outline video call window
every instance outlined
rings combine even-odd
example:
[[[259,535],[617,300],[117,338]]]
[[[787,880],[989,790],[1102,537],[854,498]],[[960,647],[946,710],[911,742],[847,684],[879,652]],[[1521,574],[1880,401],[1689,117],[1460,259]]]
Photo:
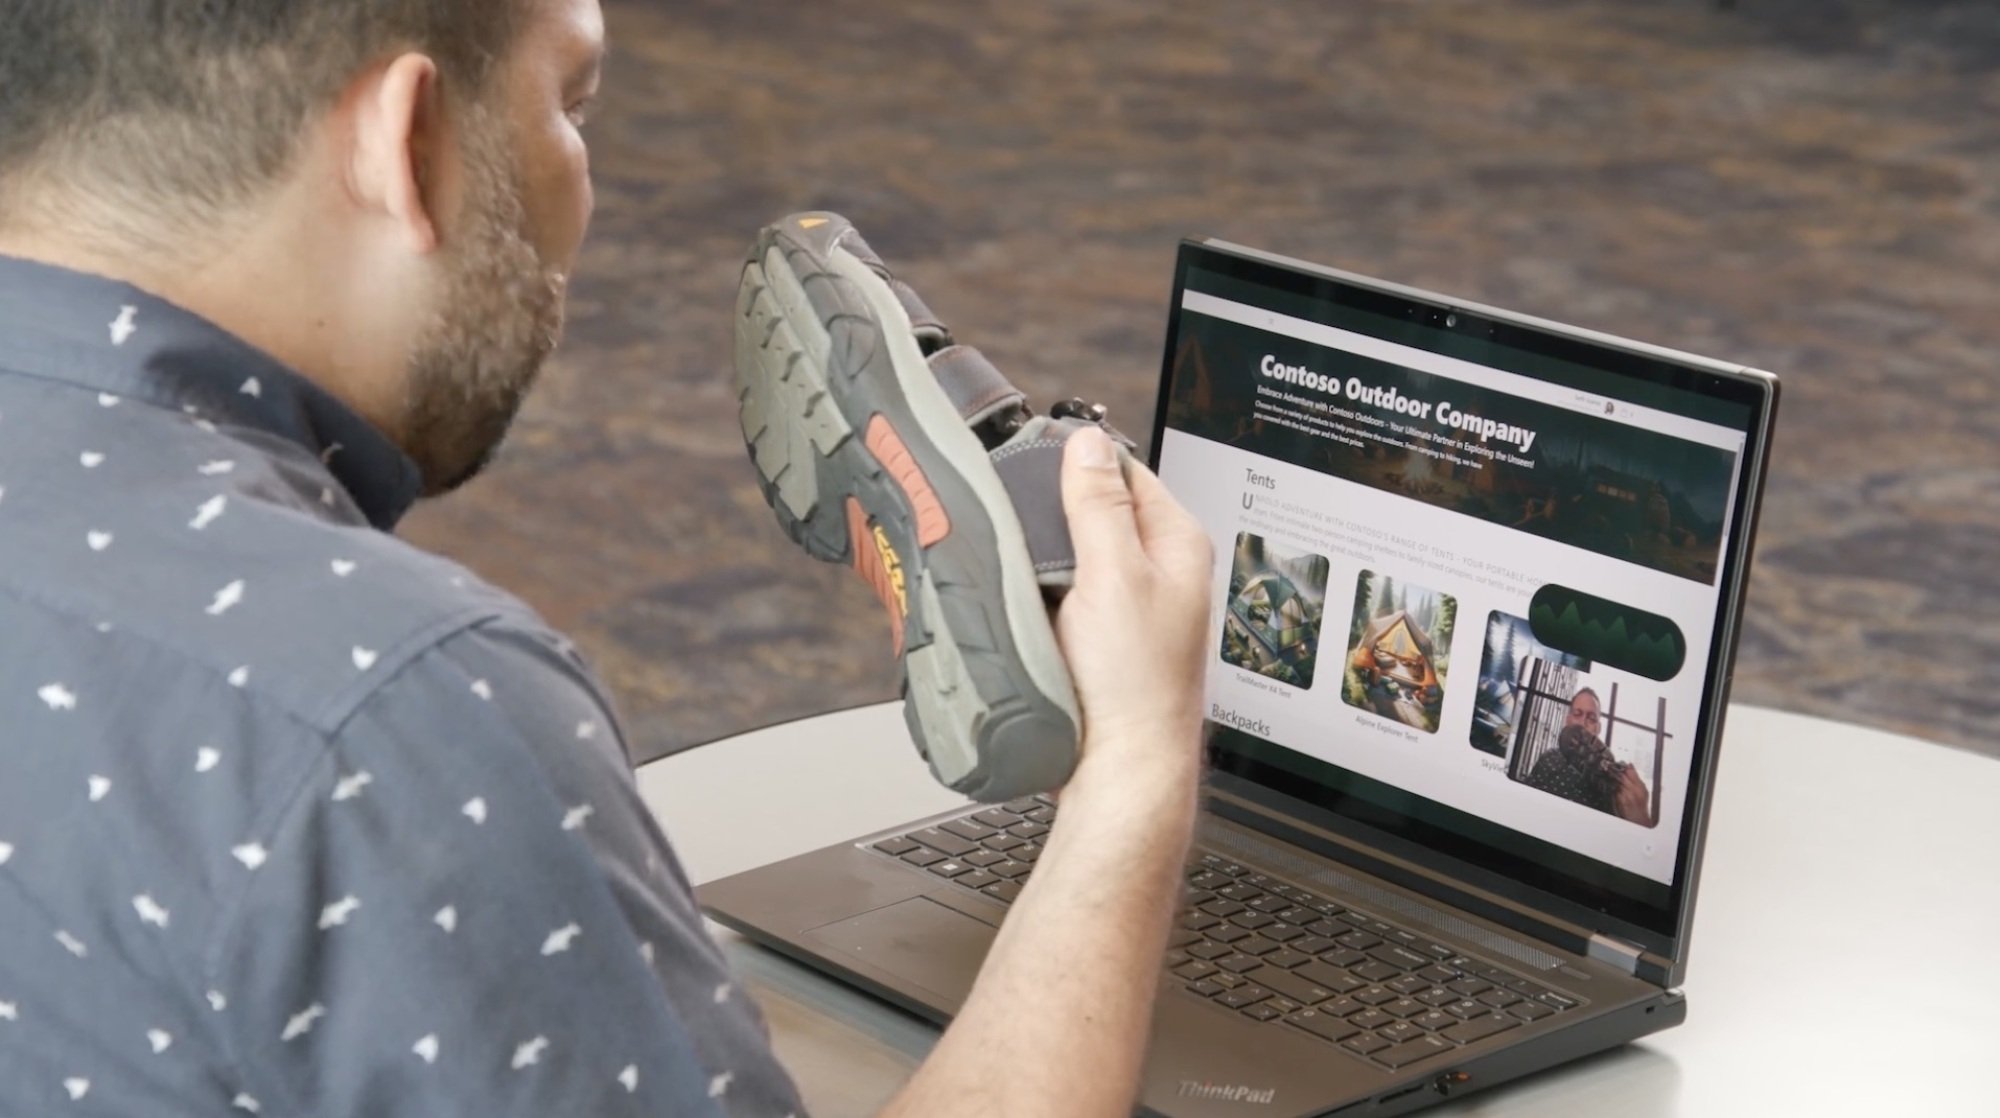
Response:
[[[1568,666],[1538,658],[1528,659],[1520,686],[1522,712],[1508,766],[1508,776],[1519,783],[1644,827],[1658,824],[1660,769],[1670,735],[1665,728],[1666,702],[1663,696],[1653,703],[1632,702],[1631,688],[1616,682],[1593,684],[1588,676]]]

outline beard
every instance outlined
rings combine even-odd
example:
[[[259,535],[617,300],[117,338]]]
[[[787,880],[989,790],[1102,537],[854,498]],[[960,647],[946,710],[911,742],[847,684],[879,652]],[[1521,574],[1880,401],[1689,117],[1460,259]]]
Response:
[[[410,357],[403,446],[419,469],[427,497],[449,492],[474,478],[490,463],[563,331],[566,276],[543,259],[530,240],[521,179],[502,124],[476,106],[468,112],[464,137],[465,199],[461,211],[446,232],[436,313],[415,340]]]

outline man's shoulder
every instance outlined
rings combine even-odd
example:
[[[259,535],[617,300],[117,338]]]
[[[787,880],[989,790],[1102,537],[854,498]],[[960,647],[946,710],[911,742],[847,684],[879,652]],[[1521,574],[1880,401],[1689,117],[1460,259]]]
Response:
[[[465,566],[368,527],[279,515],[286,522],[263,535],[265,545],[248,554],[224,554],[242,567],[210,577],[218,597],[241,585],[241,601],[226,612],[237,617],[231,629],[242,638],[237,658],[252,665],[251,690],[293,707],[297,714],[327,729],[340,723],[349,709],[448,642],[514,635],[540,643],[560,641],[532,609],[515,596],[484,581]],[[249,516],[268,515],[268,510],[251,507]]]
[[[230,621],[212,638],[232,651],[225,659],[249,666],[251,693],[276,701],[324,731],[338,727],[353,709],[446,643],[513,638],[551,645],[560,641],[525,602],[486,582],[463,565],[371,528],[289,516],[252,506],[245,513],[285,521],[262,535],[263,544],[250,553],[220,553],[217,561],[236,560],[239,569],[216,569],[202,589],[217,596],[203,611],[204,617],[237,586],[241,596],[221,620]]]
[[[13,553],[0,577],[0,615],[15,633],[31,633],[52,653],[89,651],[95,667],[112,677],[131,673],[134,688],[167,688],[220,680],[250,702],[268,704],[321,731],[331,730],[376,689],[433,648],[465,630],[512,631],[562,646],[530,607],[451,560],[422,550],[337,510],[341,493],[319,508],[317,491],[260,475],[285,464],[251,460],[220,477],[150,481],[110,508],[37,516],[38,547],[0,549]]]
[[[1528,772],[1527,781],[1538,786],[1559,779],[1562,774],[1572,767],[1559,750],[1551,749],[1538,758]]]

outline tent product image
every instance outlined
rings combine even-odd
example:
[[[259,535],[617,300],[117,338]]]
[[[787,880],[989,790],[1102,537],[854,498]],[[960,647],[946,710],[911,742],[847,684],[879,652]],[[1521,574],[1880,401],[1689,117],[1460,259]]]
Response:
[[[1433,663],[1433,647],[1431,637],[1403,610],[1397,610],[1370,623],[1354,653],[1352,666],[1371,687],[1385,678],[1422,694],[1440,685]]]

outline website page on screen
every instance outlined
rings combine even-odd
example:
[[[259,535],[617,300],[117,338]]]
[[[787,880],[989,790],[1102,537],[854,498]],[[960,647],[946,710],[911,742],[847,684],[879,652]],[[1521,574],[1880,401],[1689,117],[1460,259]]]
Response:
[[[1719,594],[1719,574],[1745,435],[1726,426],[1277,313],[1191,288],[1184,292],[1159,462],[1162,479],[1209,529],[1218,549],[1207,707],[1211,720],[1664,885],[1672,883]]]

